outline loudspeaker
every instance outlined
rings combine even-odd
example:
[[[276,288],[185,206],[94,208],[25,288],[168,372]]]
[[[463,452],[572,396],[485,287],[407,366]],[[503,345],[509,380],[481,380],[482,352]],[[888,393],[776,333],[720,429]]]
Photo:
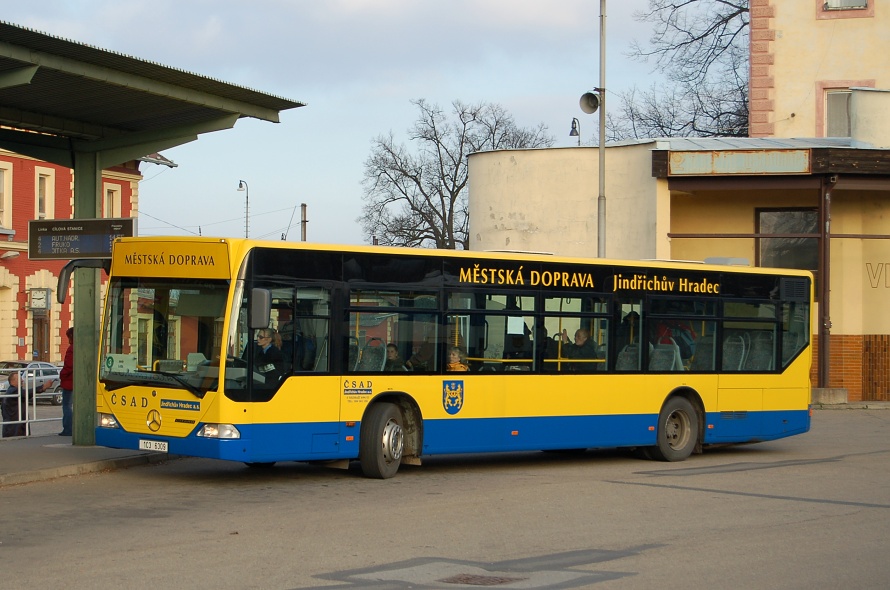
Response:
[[[588,92],[583,94],[580,100],[580,107],[583,112],[589,114],[596,112],[600,104],[600,100],[598,94],[593,92]]]

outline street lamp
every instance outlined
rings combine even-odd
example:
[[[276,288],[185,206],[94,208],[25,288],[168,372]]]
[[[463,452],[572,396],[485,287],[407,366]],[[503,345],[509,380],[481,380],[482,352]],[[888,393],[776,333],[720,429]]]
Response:
[[[239,179],[238,191],[243,191],[246,193],[245,196],[245,238],[249,237],[248,236],[249,226],[249,191],[248,182]]]
[[[599,110],[599,140],[598,151],[599,159],[598,168],[599,194],[598,198],[597,229],[598,233],[597,256],[601,258],[605,256],[606,208],[605,185],[605,139],[606,117],[605,105],[606,91],[605,75],[606,57],[606,0],[600,0],[600,78],[599,87],[581,96],[580,105],[583,112],[591,114]]]
[[[572,120],[570,133],[569,134],[570,137],[578,137],[578,145],[580,148],[581,144],[580,123],[577,118],[573,118]]]

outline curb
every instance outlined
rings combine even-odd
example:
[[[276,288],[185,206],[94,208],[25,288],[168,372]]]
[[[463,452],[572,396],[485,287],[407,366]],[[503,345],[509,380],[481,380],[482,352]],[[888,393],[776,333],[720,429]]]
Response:
[[[0,474],[0,487],[31,483],[59,478],[126,468],[139,465],[163,462],[178,456],[163,454],[146,454],[89,462],[7,474]]]
[[[811,404],[812,409],[819,410],[885,410],[890,409],[890,402],[856,402],[852,403],[830,404]]]

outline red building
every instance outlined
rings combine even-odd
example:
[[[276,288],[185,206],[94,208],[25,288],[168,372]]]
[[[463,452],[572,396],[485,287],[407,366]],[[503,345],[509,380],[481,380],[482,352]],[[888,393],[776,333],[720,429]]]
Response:
[[[67,260],[30,260],[28,256],[28,240],[29,222],[36,219],[73,219],[73,173],[70,169],[6,151],[0,151],[0,287],[0,360],[27,359],[60,362],[67,344],[65,332],[72,323],[73,306],[70,287],[63,305],[58,304],[56,295],[59,272]],[[100,208],[102,217],[133,217],[138,209],[138,183],[141,179],[138,162],[133,161],[123,166],[104,170],[102,176],[102,199]]]

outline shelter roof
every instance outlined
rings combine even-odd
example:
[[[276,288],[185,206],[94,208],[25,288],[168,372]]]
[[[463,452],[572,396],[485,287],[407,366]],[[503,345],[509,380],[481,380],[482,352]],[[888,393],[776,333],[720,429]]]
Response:
[[[249,117],[278,122],[280,110],[304,106],[303,103],[70,40],[0,21],[0,125],[89,141],[114,138],[139,132],[162,133],[164,129],[212,130],[216,121],[226,116]]]
[[[850,137],[788,138],[762,137],[749,138],[745,137],[681,137],[679,138],[660,138],[646,141],[654,141],[657,149],[666,149],[672,151],[721,151],[744,150],[791,150],[821,148],[852,148]]]

